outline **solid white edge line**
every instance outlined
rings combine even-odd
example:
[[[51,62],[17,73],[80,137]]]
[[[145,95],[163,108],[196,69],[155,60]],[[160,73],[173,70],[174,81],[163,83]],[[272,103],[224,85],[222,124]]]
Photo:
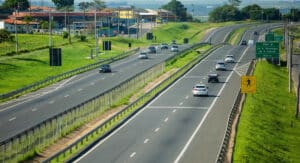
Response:
[[[184,147],[181,151],[177,158],[175,159],[174,163],[178,163],[188,148],[190,144],[198,132],[204,121],[208,115],[215,104],[217,99],[218,98],[215,98],[208,110],[205,114],[201,121],[198,125],[195,131],[194,131],[192,135]],[[246,53],[249,48],[250,47],[247,47],[242,55],[239,60],[239,63],[240,61]],[[223,84],[222,88],[219,90],[221,91],[219,91],[217,96],[220,96],[221,93],[225,87],[225,84]],[[231,71],[230,75],[227,77],[226,82],[228,82],[234,72],[235,71]],[[236,64],[234,68],[238,65]]]
[[[183,79],[185,75],[184,75],[169,87],[166,89],[154,99],[150,102],[149,101],[148,105],[143,108],[139,111],[127,121],[114,131],[113,132],[98,143],[88,151],[81,156],[76,160],[75,159],[74,163],[77,163],[92,152],[98,147],[115,134],[129,123],[145,110],[145,109],[153,103],[165,93],[170,89],[176,85],[179,81]],[[187,74],[195,69],[197,66],[198,65],[206,60],[206,59],[211,56],[209,55],[206,57],[197,64],[191,69],[187,72],[185,73]],[[173,112],[174,114],[176,111],[176,109],[174,109]]]

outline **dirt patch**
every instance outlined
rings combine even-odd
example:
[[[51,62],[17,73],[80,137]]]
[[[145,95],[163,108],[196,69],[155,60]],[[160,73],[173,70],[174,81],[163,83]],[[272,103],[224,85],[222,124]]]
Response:
[[[126,105],[123,105],[118,107],[110,109],[97,118],[73,131],[73,132],[55,142],[54,144],[48,147],[37,156],[35,157],[31,160],[25,161],[29,163],[35,162],[33,163],[36,163],[41,162],[47,158],[53,155],[57,152],[62,150],[67,146],[75,142],[101,124],[114,115],[126,107]],[[171,69],[171,70],[163,74],[154,80],[150,82],[142,89],[134,94],[130,99],[130,103],[134,101],[141,95],[149,91],[153,88],[171,75],[177,70],[175,69]]]

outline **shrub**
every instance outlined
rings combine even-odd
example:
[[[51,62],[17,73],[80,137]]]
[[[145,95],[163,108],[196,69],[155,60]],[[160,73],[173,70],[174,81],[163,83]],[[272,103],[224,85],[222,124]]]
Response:
[[[68,38],[69,34],[68,32],[63,32],[63,37],[64,39]]]
[[[12,41],[13,39],[13,37],[9,35],[11,34],[11,33],[5,29],[0,29],[0,43],[6,41]]]

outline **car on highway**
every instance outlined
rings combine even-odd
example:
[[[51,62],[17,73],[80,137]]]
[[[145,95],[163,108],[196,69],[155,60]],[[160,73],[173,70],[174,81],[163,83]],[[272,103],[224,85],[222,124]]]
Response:
[[[154,46],[149,46],[148,49],[149,51],[147,52],[151,54],[152,53],[156,53],[156,47]]]
[[[242,40],[241,45],[247,45],[247,41],[246,40]]]
[[[176,40],[172,40],[171,43],[173,45],[177,44],[176,43]]]
[[[234,63],[235,61],[234,56],[232,55],[226,55],[225,59],[224,60],[225,63]]]
[[[168,49],[168,44],[166,43],[161,43],[160,47],[162,51],[163,50]]]
[[[112,72],[111,68],[109,64],[105,64],[101,65],[99,69],[99,73],[105,73]]]
[[[260,34],[256,31],[254,31],[254,35],[258,35]]]
[[[148,59],[148,53],[146,51],[142,51],[141,53],[140,51],[138,58],[141,59]]]
[[[209,74],[208,75],[208,83],[218,83],[219,81],[219,77],[217,76],[220,76],[216,73],[211,73]]]
[[[171,52],[178,52],[179,50],[178,46],[176,45],[172,45],[171,48]]]
[[[218,70],[222,71],[226,71],[226,67],[224,62],[222,61],[218,61],[215,66],[215,69]]]
[[[204,84],[196,84],[193,88],[192,90],[193,96],[208,96],[208,87]]]

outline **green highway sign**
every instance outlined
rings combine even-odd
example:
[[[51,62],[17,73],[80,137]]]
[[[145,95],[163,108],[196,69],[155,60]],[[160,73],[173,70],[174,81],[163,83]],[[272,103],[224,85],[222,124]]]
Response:
[[[271,33],[265,34],[265,41],[274,41],[274,33],[273,33],[269,32]]]
[[[279,35],[275,35],[274,37],[274,41],[279,41],[277,42],[283,41],[283,36]]]
[[[256,58],[278,58],[279,56],[279,42],[257,42],[256,45]]]

